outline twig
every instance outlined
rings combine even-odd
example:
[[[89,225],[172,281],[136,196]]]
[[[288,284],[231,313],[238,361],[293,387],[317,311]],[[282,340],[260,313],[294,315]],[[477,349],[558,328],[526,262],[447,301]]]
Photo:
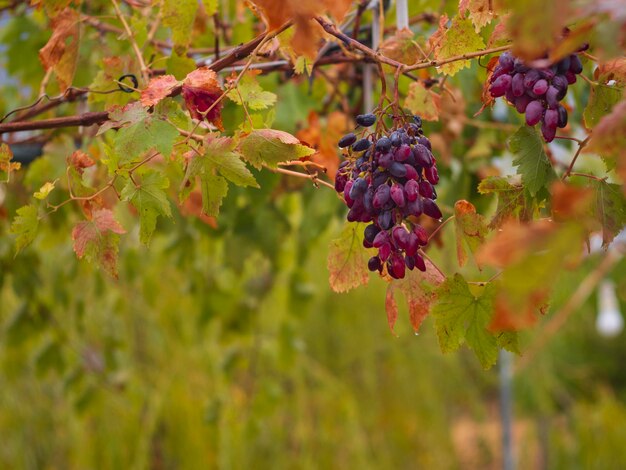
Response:
[[[443,222],[429,235],[428,242],[447,224],[452,220],[455,219],[455,216],[453,215],[449,217]]]
[[[404,66],[404,71],[410,71],[434,67],[439,67],[443,65],[457,61],[470,59],[498,52],[509,50],[513,46],[508,45],[502,46],[464,54],[455,56],[440,60],[434,60],[424,61],[414,65],[408,66]]]
[[[307,179],[311,180],[314,185],[317,186],[321,184],[330,188],[334,190],[334,186],[326,181],[319,179],[317,173],[303,173],[285,169],[283,168],[274,168],[266,166],[266,168],[273,172],[280,173],[288,175]]]
[[[582,141],[579,142],[577,151],[576,152],[566,171],[562,177],[562,180],[565,180],[571,173],[577,159],[581,153],[582,149],[586,146],[589,141],[591,136],[588,136],[587,138]]]
[[[145,83],[149,81],[148,69],[144,61],[141,50],[140,50],[136,41],[133,33],[122,13],[116,0],[111,0],[117,15],[123,26],[140,65],[141,73]]]

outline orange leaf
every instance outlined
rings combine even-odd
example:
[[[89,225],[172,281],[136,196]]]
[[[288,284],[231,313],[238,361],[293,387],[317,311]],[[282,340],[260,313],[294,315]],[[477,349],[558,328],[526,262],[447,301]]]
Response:
[[[170,95],[173,89],[177,87],[179,83],[173,75],[164,75],[156,78],[152,78],[145,89],[141,93],[141,102],[143,106],[147,107],[155,105],[163,99]]]
[[[50,26],[53,31],[52,35],[45,46],[39,52],[39,57],[46,71],[54,68],[60,88],[64,90],[70,86],[74,75],[78,56],[79,36],[79,15],[74,9],[66,8],[53,19]]]
[[[81,174],[83,173],[84,169],[96,165],[95,161],[86,153],[80,150],[75,150],[68,158],[68,164],[74,168]]]
[[[386,309],[388,321],[392,332],[397,318],[397,304],[395,298],[395,291],[397,290],[404,294],[408,306],[410,321],[414,331],[418,331],[423,321],[430,312],[430,306],[436,297],[433,288],[443,282],[444,278],[441,274],[429,260],[425,258],[426,271],[424,272],[417,270],[408,271],[404,279],[394,280],[388,285],[386,299]]]
[[[580,220],[588,214],[593,197],[593,191],[589,188],[584,188],[566,184],[560,181],[556,181],[551,187],[552,201],[551,199],[552,211],[552,216],[555,221],[565,221],[575,219]]]

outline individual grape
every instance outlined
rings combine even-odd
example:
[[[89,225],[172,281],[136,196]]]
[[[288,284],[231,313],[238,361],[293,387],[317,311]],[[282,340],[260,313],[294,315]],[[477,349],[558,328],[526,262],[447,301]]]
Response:
[[[389,171],[391,175],[397,178],[404,178],[406,175],[407,171],[403,164],[398,162],[393,162],[389,168]]]
[[[415,166],[405,163],[404,165],[406,170],[406,174],[405,178],[409,180],[413,180],[417,179],[419,175],[416,169],[415,170]]]
[[[369,127],[373,125],[376,121],[376,116],[371,113],[367,114],[357,115],[356,120],[357,124],[363,127]]]
[[[393,277],[397,279],[402,279],[405,275],[405,265],[404,258],[399,253],[394,253],[391,257],[388,264],[389,268],[389,274]]]
[[[535,100],[530,102],[527,106],[525,111],[526,113],[526,122],[529,126],[533,126],[537,124],[541,119],[543,115],[544,110],[544,106],[542,102],[538,100]]]
[[[545,141],[549,143],[550,142],[555,139],[556,133],[556,127],[550,127],[548,126],[544,123],[542,123],[541,130],[543,136]]]
[[[379,271],[382,266],[381,260],[378,256],[374,256],[369,259],[368,264],[368,268],[371,272],[378,271]]]
[[[378,252],[378,256],[382,262],[388,261],[387,260],[391,254],[392,250],[391,244],[390,243],[386,243],[380,247]]]
[[[391,141],[390,139],[386,137],[381,137],[383,138],[378,139],[375,146],[376,150],[383,152],[387,152],[392,146]]]
[[[421,198],[417,198],[416,200],[408,202],[408,203],[405,208],[405,212],[407,215],[411,215],[417,217],[421,215],[424,212],[423,207],[423,203]]]
[[[427,232],[423,227],[419,225],[415,225],[413,229],[413,232],[416,236],[418,240],[419,245],[423,246],[427,244],[429,239],[429,236]]]
[[[374,224],[370,224],[365,228],[364,233],[364,238],[370,242],[373,243],[376,236],[381,232],[380,228],[376,225]]]
[[[574,75],[579,74],[582,72],[583,68],[582,62],[581,61],[577,54],[572,54],[570,57],[570,61],[569,72],[573,73]]]
[[[415,266],[415,257],[410,255],[406,255],[408,256],[405,256],[405,263],[406,267],[410,270],[413,270]]]
[[[418,181],[412,179],[408,181],[405,185],[405,190],[407,199],[410,203],[414,201],[418,198],[420,190],[420,186],[421,184],[417,182]]]
[[[524,74],[518,73],[513,76],[511,83],[511,89],[515,97],[519,97],[523,95],[525,91],[524,80]]]
[[[355,143],[357,139],[356,135],[353,133],[349,133],[342,137],[338,142],[338,147],[343,148],[348,147]]]
[[[375,236],[372,242],[373,246],[377,248],[379,248],[384,244],[389,242],[389,233],[385,230],[380,230]]]
[[[430,217],[437,220],[441,219],[442,215],[441,211],[435,202],[430,199],[424,198],[423,201],[423,212]]]
[[[576,76],[576,74],[570,71],[567,71],[564,76],[566,77],[569,86],[575,83],[577,79]]]
[[[357,142],[352,145],[352,149],[357,152],[366,150],[371,146],[371,142],[368,139],[364,138],[357,141]]]
[[[437,169],[434,165],[433,167],[427,168],[424,169],[424,174],[426,178],[431,184],[435,185],[439,182],[439,177]]]
[[[355,179],[353,184],[350,190],[349,195],[351,199],[356,200],[361,198],[367,189],[368,185],[366,181],[360,177]]]
[[[390,192],[391,198],[397,207],[404,207],[406,203],[404,191],[402,185],[398,183],[394,183],[391,188]]]
[[[383,184],[377,188],[375,192],[373,200],[373,204],[374,208],[379,209],[383,207],[390,199],[390,188],[387,184]]]
[[[504,95],[509,88],[511,84],[512,79],[510,75],[505,74],[498,77],[492,84],[490,88],[490,92],[493,97],[499,97]]]
[[[565,75],[556,75],[553,79],[551,84],[561,92],[564,90],[567,90],[568,86],[568,81]]]
[[[418,254],[416,254],[415,257],[415,267],[419,270],[423,272],[427,271],[426,270],[426,265],[424,259]]]
[[[547,91],[549,86],[547,80],[543,79],[539,79],[535,84],[532,89],[533,93],[534,93],[539,96],[544,95]]]
[[[536,83],[541,77],[539,71],[535,69],[533,69],[526,73],[524,77],[523,84],[526,89],[532,89]]]
[[[546,100],[548,104],[548,105],[551,109],[555,109],[558,107],[560,99],[559,97],[560,93],[558,89],[552,86],[550,86],[546,94]]]
[[[427,138],[422,136],[418,138],[418,143],[424,146],[430,151],[432,152],[432,146],[430,140]]]
[[[544,118],[544,122],[546,126],[552,128],[557,128],[559,119],[558,114],[558,110],[556,109],[548,109],[545,113]]]
[[[400,135],[397,131],[395,131],[390,134],[390,139],[393,147],[399,147],[402,143],[402,141]]]
[[[520,113],[525,113],[526,109],[528,105],[532,100],[532,99],[529,95],[525,94],[521,96],[520,96],[515,100],[515,104],[516,110]]]
[[[569,56],[563,59],[556,64],[556,68],[557,68],[556,72],[560,74],[564,74],[565,72],[569,70],[571,64],[571,60]]]
[[[335,179],[335,189],[337,193],[343,192],[344,189],[347,182],[347,176],[342,174],[338,174]]]
[[[506,52],[499,57],[499,64],[501,68],[507,72],[513,70],[514,64],[514,59],[510,53]]]
[[[557,126],[560,128],[563,128],[567,126],[568,120],[568,115],[567,111],[565,107],[561,105],[559,105],[557,109],[558,115],[558,122]]]
[[[406,245],[405,252],[406,250],[407,255],[412,256],[416,254],[419,248],[419,240],[417,236],[414,232],[410,232],[408,235],[408,239]]]
[[[397,247],[401,249],[406,249],[409,241],[409,234],[404,227],[397,225],[392,230],[392,239]]]
[[[384,168],[388,169],[391,165],[393,162],[393,157],[392,153],[387,152],[389,153],[384,153],[379,156],[378,159],[378,164]]]
[[[392,212],[388,210],[386,210],[381,212],[378,216],[377,220],[378,224],[383,230],[387,230],[390,229],[393,224],[392,217]]]
[[[418,144],[413,147],[413,156],[414,154],[416,164],[422,167],[431,167],[433,164],[432,155],[430,151],[427,147],[421,144]]]
[[[406,144],[401,144],[401,146],[395,151],[394,156],[394,160],[398,162],[402,162],[406,161],[409,157],[411,155],[412,151],[410,146]]]
[[[427,181],[421,181],[419,184],[419,193],[420,195],[429,199],[433,199],[434,197],[434,189],[432,185]]]

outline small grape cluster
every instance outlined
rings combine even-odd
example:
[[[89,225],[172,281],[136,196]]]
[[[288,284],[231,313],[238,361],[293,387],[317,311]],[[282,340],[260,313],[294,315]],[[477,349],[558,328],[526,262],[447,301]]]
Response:
[[[490,85],[489,92],[494,98],[504,96],[516,109],[520,113],[525,114],[526,123],[530,126],[534,126],[541,121],[541,132],[546,142],[551,142],[555,137],[557,128],[562,128],[566,126],[568,121],[568,114],[566,108],[559,103],[565,96],[570,85],[576,82],[576,76],[582,72],[583,68],[582,63],[577,53],[572,54],[549,67],[543,68],[531,68],[521,60],[506,52],[501,55],[490,79]]]
[[[385,266],[390,276],[397,279],[405,278],[406,268],[426,271],[425,261],[418,251],[428,242],[428,232],[417,223],[416,217],[424,214],[438,220],[443,216],[435,201],[437,195],[434,187],[439,179],[435,159],[431,151],[431,143],[423,134],[420,117],[414,116],[412,122],[403,122],[383,134],[365,132],[359,139],[355,133],[349,133],[339,140],[338,145],[346,151],[346,160],[341,163],[335,179],[335,190],[342,194],[349,209],[347,221],[369,223],[365,229],[363,245],[367,248],[377,248],[377,255],[370,258],[368,265],[369,270],[382,273]],[[376,122],[375,114],[358,115],[355,122],[363,128],[368,128]]]

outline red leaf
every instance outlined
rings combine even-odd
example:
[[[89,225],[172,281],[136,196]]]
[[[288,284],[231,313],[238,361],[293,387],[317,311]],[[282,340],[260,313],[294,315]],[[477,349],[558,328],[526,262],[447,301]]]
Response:
[[[221,118],[221,110],[223,106],[221,102],[215,104],[217,100],[221,98],[223,94],[222,89],[218,81],[216,72],[207,67],[201,67],[188,74],[183,83],[182,93],[187,107],[192,117],[199,120],[205,120],[216,125],[219,129],[223,129]]]

